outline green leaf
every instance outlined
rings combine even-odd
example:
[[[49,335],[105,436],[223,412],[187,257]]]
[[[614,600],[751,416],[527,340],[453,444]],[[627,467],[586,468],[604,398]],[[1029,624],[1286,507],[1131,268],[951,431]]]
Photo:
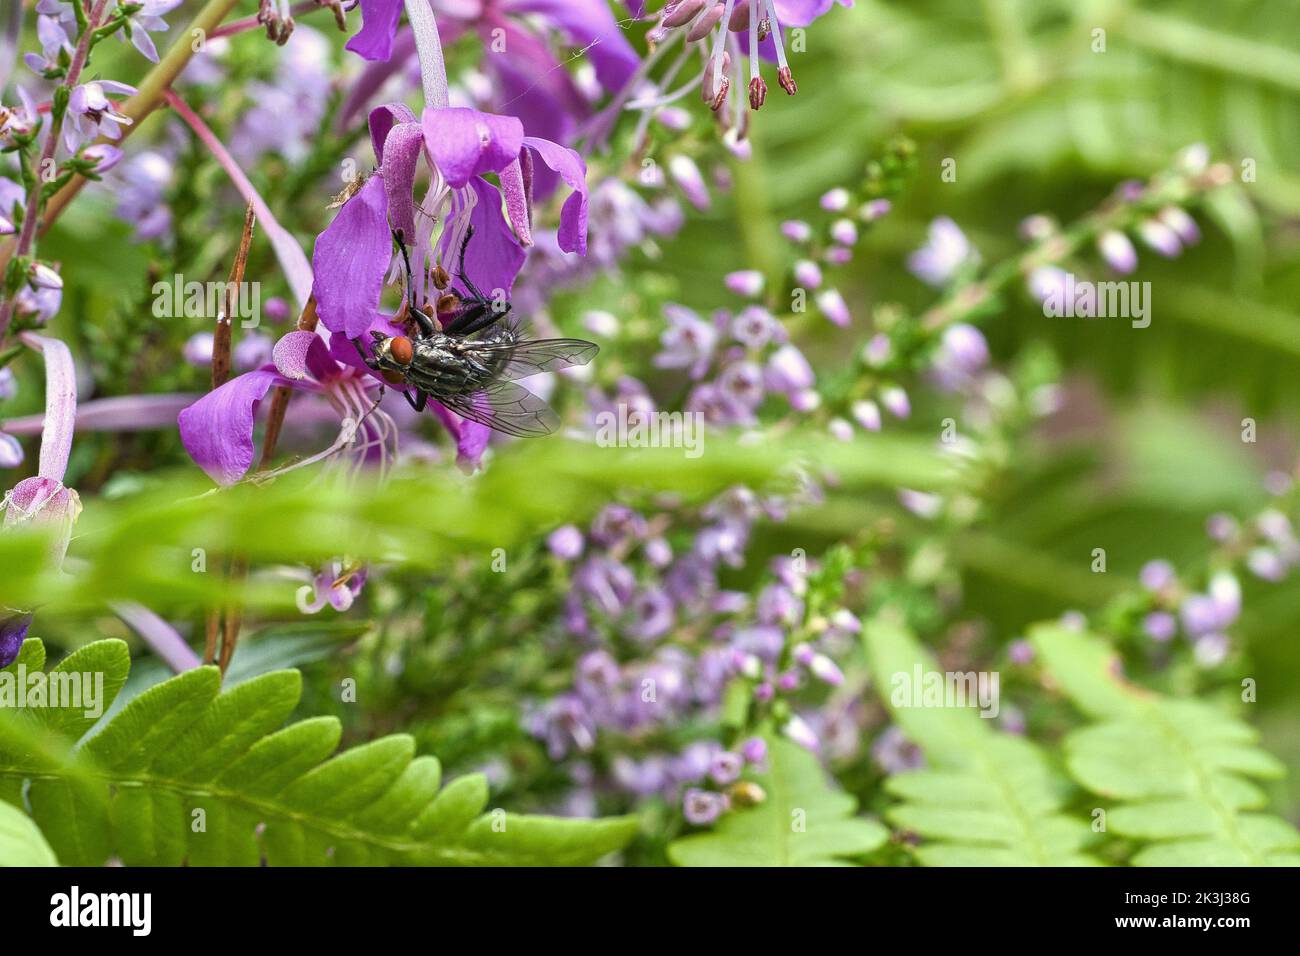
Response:
[[[1201,701],[1169,698],[1129,684],[1121,675],[1118,658],[1103,640],[1055,625],[1036,627],[1030,636],[1045,665],[1063,691],[1094,722],[1065,738],[1068,771],[1080,784],[1107,800],[1107,831],[1142,843],[1132,862],[1144,866],[1219,866],[1300,865],[1300,832],[1284,820],[1258,811],[1266,805],[1266,796],[1253,780],[1281,778],[1284,765],[1255,745],[1257,734],[1250,726],[1218,708]]]
[[[52,850],[33,821],[17,808],[7,803],[0,802],[0,867],[16,867],[57,866],[58,862]]]
[[[751,777],[765,791],[766,799],[755,807],[732,809],[710,831],[682,837],[668,846],[669,861],[679,866],[819,866],[846,865],[880,847],[888,838],[888,830],[876,821],[854,816],[858,802],[831,782],[814,756],[787,739],[778,737],[768,740],[768,770]]]
[[[0,857],[30,859],[42,846],[50,862],[91,866],[116,858],[128,865],[411,865],[588,865],[623,847],[636,833],[636,819],[577,820],[486,812],[489,788],[483,775],[463,776],[440,791],[441,768],[435,757],[415,757],[412,737],[394,734],[335,754],[342,730],[334,718],[308,719],[277,730],[298,704],[302,679],[296,671],[266,673],[222,692],[218,670],[208,667],[191,670],[140,693],[101,727],[74,708],[33,710],[32,715],[0,710],[0,798]],[[120,642],[100,642],[72,654],[56,673],[92,666],[112,675],[105,687],[120,688],[129,665]],[[41,660],[42,647],[23,650],[25,662]],[[79,749],[71,746],[89,727],[95,731]],[[25,785],[31,818],[18,808]]]
[[[1071,788],[1030,741],[995,731],[972,707],[910,707],[907,694],[894,695],[901,675],[912,681],[918,665],[923,673],[935,672],[936,664],[904,626],[879,617],[864,627],[865,646],[874,683],[902,729],[925,753],[928,768],[891,775],[885,789],[903,801],[885,814],[889,821],[926,839],[914,852],[923,864],[933,866],[1066,866],[1095,865],[1097,861],[1083,851],[1091,836],[1088,823],[1061,812]]]

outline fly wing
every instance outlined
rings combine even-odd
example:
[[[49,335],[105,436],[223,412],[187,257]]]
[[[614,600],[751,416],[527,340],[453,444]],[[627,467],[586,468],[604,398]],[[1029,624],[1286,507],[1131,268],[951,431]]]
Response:
[[[549,372],[576,365],[586,365],[599,352],[599,346],[589,341],[571,338],[516,341],[514,342],[484,342],[466,341],[462,347],[464,351],[476,353],[484,357],[505,354],[509,356],[497,375],[502,381],[511,381],[543,372]]]
[[[506,434],[518,437],[542,436],[553,432],[559,427],[559,418],[546,402],[517,383],[496,379],[484,389],[473,393],[449,396],[434,395],[442,404],[462,417],[479,423]]]

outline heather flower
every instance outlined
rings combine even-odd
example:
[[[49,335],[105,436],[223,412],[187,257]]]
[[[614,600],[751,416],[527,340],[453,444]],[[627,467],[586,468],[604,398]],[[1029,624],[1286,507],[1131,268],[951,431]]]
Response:
[[[798,220],[786,220],[780,226],[783,235],[790,240],[798,244],[804,244],[812,238],[812,228],[808,223]]]
[[[1124,233],[1116,230],[1108,230],[1101,235],[1098,240],[1098,249],[1103,258],[1112,269],[1121,274],[1128,274],[1134,271],[1137,265],[1137,253],[1132,243]]]
[[[134,95],[137,91],[135,87],[109,80],[100,80],[81,84],[74,88],[70,96],[63,127],[64,143],[69,152],[75,152],[82,143],[101,135],[111,139],[120,139],[122,126],[131,125],[132,120],[117,110],[109,95]]]
[[[771,341],[778,335],[780,328],[774,317],[765,309],[759,306],[749,306],[737,313],[731,320],[730,331],[734,340],[751,349],[760,349]]]
[[[726,801],[724,795],[696,788],[687,789],[683,801],[683,813],[687,822],[699,826],[711,824],[719,818],[726,808]]]
[[[925,282],[933,286],[943,286],[952,281],[963,268],[977,261],[978,257],[965,235],[952,219],[940,216],[930,224],[927,244],[908,258],[908,269]]]
[[[116,211],[119,217],[134,228],[133,238],[137,243],[160,238],[170,233],[172,217],[164,198],[174,179],[173,161],[164,153],[157,150],[145,150],[133,156],[120,166],[112,178],[118,200]]]
[[[565,525],[551,533],[547,540],[548,547],[552,554],[563,560],[570,561],[575,560],[582,555],[584,544],[582,534],[578,528],[572,525]]]
[[[667,593],[658,588],[645,588],[640,591],[632,603],[633,621],[628,630],[633,637],[643,640],[653,640],[663,636],[671,630],[675,619],[673,602]]]
[[[788,720],[783,728],[783,733],[791,740],[800,746],[815,753],[819,751],[821,743],[817,735],[806,721],[800,715],[794,715]]]
[[[1160,642],[1166,642],[1173,638],[1177,630],[1177,620],[1171,613],[1160,611],[1148,613],[1143,619],[1143,631],[1153,640]]]
[[[766,760],[767,752],[767,743],[762,737],[751,737],[744,742],[741,747],[741,755],[747,763],[754,765],[760,765]]]
[[[1169,562],[1162,560],[1153,560],[1144,564],[1139,573],[1139,580],[1143,588],[1151,592],[1156,592],[1164,590],[1173,584],[1176,580],[1174,568]]]
[[[654,357],[654,365],[661,368],[688,368],[691,379],[698,379],[704,375],[712,360],[719,333],[713,324],[704,320],[693,310],[676,304],[669,304],[664,307],[664,314],[669,324],[659,339],[663,349]]]
[[[1168,258],[1177,256],[1181,251],[1182,245],[1178,233],[1165,223],[1157,219],[1146,219],[1139,223],[1137,228],[1138,234],[1142,241],[1159,254]]]
[[[129,33],[131,42],[139,52],[151,61],[156,63],[160,60],[156,48],[149,32],[166,32],[170,28],[162,17],[180,5],[181,0],[132,0],[133,4],[140,4],[140,9],[127,18],[128,29],[123,33]]]
[[[807,259],[797,260],[792,270],[794,279],[798,286],[813,289],[819,288],[823,280],[822,271],[816,263]]]
[[[1022,638],[1011,642],[1008,648],[1008,657],[1014,663],[1022,666],[1027,665],[1033,661],[1035,654],[1032,644],[1028,641]]]
[[[1203,667],[1208,668],[1214,667],[1223,662],[1228,655],[1230,648],[1230,642],[1226,635],[1217,632],[1203,635],[1195,640],[1193,654],[1198,664]]]
[[[724,284],[731,291],[740,296],[748,298],[755,298],[762,293],[764,286],[764,277],[762,273],[756,270],[744,270],[728,273],[724,278]]]
[[[895,386],[889,386],[881,390],[880,395],[881,404],[894,416],[901,419],[909,418],[911,412],[910,400],[906,392],[902,388]]]
[[[35,102],[21,85],[15,84],[20,106],[14,107],[0,105],[0,147],[10,147],[16,145],[16,138],[29,136],[37,127],[41,121],[40,113]]]
[[[896,725],[890,725],[874,741],[871,748],[872,757],[886,773],[894,774],[921,768],[925,765],[924,756],[919,747],[909,740],[901,728]]]
[[[366,568],[350,566],[338,560],[325,563],[314,575],[311,584],[300,589],[297,596],[298,609],[306,614],[316,614],[328,604],[340,613],[349,610],[364,586],[367,576]]]
[[[327,109],[335,71],[330,64],[331,44],[323,34],[306,26],[298,26],[291,42],[285,46],[277,59],[274,74],[269,81],[255,80],[247,85],[247,94],[251,107],[243,112],[230,137],[230,153],[243,165],[250,166],[266,153],[274,153],[291,162],[298,162],[310,155]]]
[[[739,778],[744,765],[744,760],[741,755],[727,751],[722,751],[714,755],[710,766],[709,775],[715,784],[722,786],[729,785]]]
[[[597,543],[606,548],[616,548],[643,537],[646,530],[646,523],[644,517],[629,507],[619,504],[612,504],[601,510],[594,519],[591,528],[591,537]]]
[[[874,401],[866,400],[854,401],[851,407],[851,413],[860,426],[869,431],[880,431],[882,427],[882,417],[879,407]]]
[[[41,55],[29,51],[24,56],[24,61],[29,68],[39,76],[55,75],[62,70],[61,57],[70,58],[73,52],[73,46],[67,34],[57,18],[51,16],[39,15],[36,24],[37,38],[41,45]]]
[[[833,323],[841,327],[845,327],[851,323],[851,316],[846,303],[839,291],[835,289],[826,289],[819,292],[816,297],[817,305],[824,315]]]
[[[677,154],[670,159],[668,165],[669,174],[690,203],[702,212],[710,208],[711,196],[697,165],[688,156]]]

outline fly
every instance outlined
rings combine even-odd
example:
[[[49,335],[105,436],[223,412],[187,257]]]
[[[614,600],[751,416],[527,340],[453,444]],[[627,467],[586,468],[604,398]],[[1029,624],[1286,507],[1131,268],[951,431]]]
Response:
[[[414,305],[413,291],[407,313],[417,328],[413,336],[389,336],[374,331],[369,353],[357,339],[354,344],[368,368],[413,387],[402,392],[414,411],[423,412],[430,397],[462,417],[516,437],[543,436],[557,429],[560,419],[544,401],[516,382],[523,377],[590,362],[600,348],[593,342],[571,338],[530,340],[523,337],[518,324],[503,321],[511,305],[485,297],[465,274],[465,252],[474,230],[469,229],[459,251],[459,277],[468,294],[456,293],[459,302],[450,321],[440,329],[436,321]],[[407,290],[413,290],[409,258],[407,262]],[[406,259],[407,251],[399,237],[399,247]]]

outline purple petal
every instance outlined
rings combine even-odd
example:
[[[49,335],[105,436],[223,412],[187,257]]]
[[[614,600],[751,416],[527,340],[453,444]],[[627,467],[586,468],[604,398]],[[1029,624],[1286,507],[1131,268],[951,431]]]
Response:
[[[360,0],[363,20],[363,28],[349,40],[344,48],[356,53],[366,60],[388,60],[391,55],[393,42],[403,5],[401,0]]]
[[[332,359],[324,339],[314,331],[297,330],[287,334],[277,341],[272,351],[272,359],[277,370],[288,380],[301,380],[309,377],[320,383],[340,374],[338,364]]]
[[[594,65],[598,80],[608,93],[622,88],[639,66],[639,57],[624,35],[605,0],[508,0],[504,5],[515,13],[537,13],[547,18],[563,32],[571,45],[583,49]]]
[[[382,105],[373,109],[369,115],[368,122],[372,143],[377,163],[382,164],[384,144],[391,129],[398,124],[410,122],[418,122],[418,117],[404,104],[396,102]]]
[[[499,116],[465,108],[425,109],[423,116],[423,127],[427,146],[435,164],[452,187],[460,188],[476,176],[488,172],[499,172],[517,158],[523,141],[523,125],[517,117]]]
[[[521,162],[517,159],[500,173],[499,178],[508,218],[523,246],[531,246],[533,242],[531,231],[531,200]]]
[[[178,423],[183,444],[193,460],[218,484],[229,485],[239,480],[250,468],[254,459],[253,429],[258,406],[270,388],[288,382],[274,371],[259,370],[236,377],[208,394],[179,414]]]
[[[564,251],[586,255],[588,215],[588,198],[585,163],[576,151],[537,137],[524,137],[524,145],[533,150],[547,167],[559,173],[564,181],[573,191],[562,207],[558,241],[560,248]]]
[[[351,340],[366,330],[378,305],[385,277],[392,255],[392,242],[387,217],[387,197],[382,177],[374,176],[342,208],[328,228],[318,237],[313,254],[314,281],[313,288],[320,319],[330,331],[343,333]]]
[[[75,369],[69,348],[61,341],[28,332],[21,335],[23,342],[43,354],[46,370],[46,407],[43,423],[38,475],[61,482],[66,471],[76,421],[77,393]]]
[[[382,178],[387,195],[390,227],[408,242],[413,241],[416,235],[415,218],[415,207],[413,195],[416,169],[423,145],[423,130],[418,122],[403,122],[392,127],[386,136],[381,169]]]
[[[499,290],[508,294],[526,257],[501,211],[501,197],[495,188],[477,176],[469,184],[477,200],[469,220],[475,231],[466,253],[466,269],[472,282],[488,295],[493,295]],[[455,245],[449,230],[444,230],[437,243],[442,262],[452,262],[459,249],[459,236]],[[456,216],[464,207],[468,197],[458,192],[453,198],[452,217]]]
[[[91,400],[78,405],[75,424],[78,431],[139,431],[173,426],[178,413],[197,399],[197,394],[174,394],[133,395]],[[3,427],[6,432],[18,435],[41,433],[44,421],[44,415],[32,415],[3,421]]]
[[[146,607],[132,602],[115,602],[110,605],[119,617],[141,636],[141,637],[168,666],[175,674],[201,666],[201,661],[177,631],[165,620]]]
[[[9,505],[4,513],[3,526],[7,527],[26,522],[36,527],[53,526],[56,532],[50,544],[48,559],[53,566],[61,565],[69,543],[73,524],[81,511],[81,504],[77,491],[66,487],[58,480],[38,476],[25,479],[14,486],[9,495]]]

